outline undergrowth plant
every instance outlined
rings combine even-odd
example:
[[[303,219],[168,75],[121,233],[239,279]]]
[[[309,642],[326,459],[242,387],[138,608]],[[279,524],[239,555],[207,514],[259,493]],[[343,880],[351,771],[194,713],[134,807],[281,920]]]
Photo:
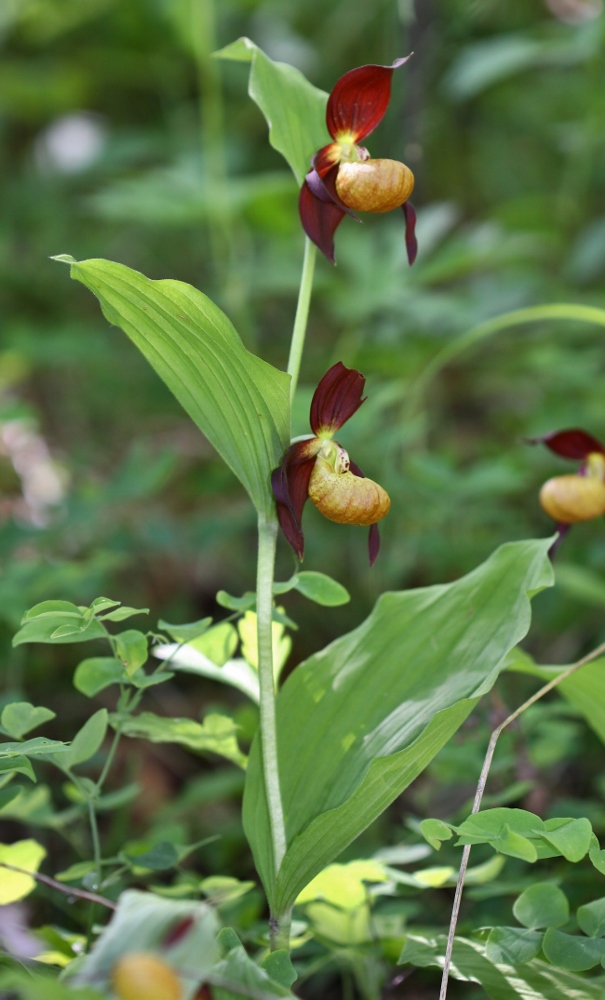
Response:
[[[350,600],[344,585],[312,567],[303,569],[303,509],[308,498],[339,532],[367,526],[370,564],[379,558],[379,523],[398,502],[372,479],[373,452],[350,457],[340,439],[373,386],[343,358],[327,368],[312,397],[309,432],[292,439],[291,413],[304,353],[317,249],[334,262],[334,233],[348,214],[402,210],[402,237],[410,266],[417,254],[412,172],[398,161],[376,158],[363,145],[387,111],[391,85],[408,59],[351,70],[325,95],[291,67],[271,60],[246,38],[218,52],[218,58],[250,63],[249,93],[268,121],[270,143],[286,158],[300,188],[300,216],[305,238],[300,290],[286,372],[248,352],[226,314],[197,289],[176,280],[153,281],[117,262],[55,257],[98,298],[104,316],[133,341],[247,491],[258,521],[257,578],[243,581],[241,595],[218,591],[219,620],[131,627],[149,612],[102,596],[85,607],[59,599],[40,603],[26,611],[14,645],[97,643],[75,670],[73,686],[94,708],[75,735],[65,719],[65,741],[29,735],[54,716],[50,709],[27,702],[9,702],[0,716],[0,815],[50,829],[73,847],[74,863],[58,872],[36,838],[0,846],[0,903],[18,902],[38,885],[64,906],[62,919],[30,933],[28,946],[12,949],[7,933],[0,985],[10,997],[173,1000],[288,997],[329,966],[337,967],[347,989],[374,1000],[415,973],[437,989],[437,980],[423,968],[442,969],[441,1000],[447,995],[449,976],[479,984],[492,1000],[603,996],[605,978],[597,970],[605,955],[605,858],[589,817],[549,817],[501,804],[480,808],[499,734],[556,687],[605,741],[602,646],[570,667],[540,667],[518,648],[530,628],[531,598],[553,584],[552,548],[570,524],[605,512],[603,446],[587,433],[571,429],[543,439],[553,452],[583,462],[578,473],[549,481],[542,502],[559,526],[555,538],[508,542],[464,578],[434,587],[382,594],[367,620],[281,677],[292,645],[288,595],[295,591],[329,610]],[[135,799],[139,789],[131,783],[105,790],[122,748],[129,739],[178,744],[195,753],[219,754],[244,774],[243,824],[268,906],[264,923],[245,922],[245,905],[255,886],[228,873],[201,878],[194,869],[198,843],[126,841],[116,855],[105,852],[101,831],[107,818]],[[546,683],[494,729],[472,809],[459,816],[412,821],[409,842],[367,858],[337,861],[346,849],[424,771],[462,726],[504,670],[523,672]],[[240,747],[238,725],[227,711],[212,711],[201,720],[156,714],[145,703],[151,692],[180,673],[198,675],[237,689],[258,713],[258,725],[248,757]],[[605,325],[605,310],[545,305],[509,314],[476,329],[431,361],[409,396],[410,414],[445,363],[458,351],[507,326],[564,317]],[[511,858],[521,883],[509,926],[456,927],[464,880],[474,892],[494,886]],[[569,865],[586,865],[595,895],[572,916],[563,884]],[[425,892],[456,887],[450,932],[421,910]],[[41,768],[58,770],[69,805],[59,812],[31,784]],[[295,560],[289,580],[274,579],[279,529]],[[561,859],[534,881],[528,867]],[[468,868],[471,846],[483,847],[482,862]],[[94,704],[101,693],[113,710]]]

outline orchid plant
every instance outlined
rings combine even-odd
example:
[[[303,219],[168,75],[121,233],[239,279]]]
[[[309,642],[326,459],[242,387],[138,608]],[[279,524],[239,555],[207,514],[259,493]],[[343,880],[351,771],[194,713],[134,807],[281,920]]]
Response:
[[[72,277],[94,292],[108,321],[121,328],[139,349],[245,488],[258,516],[256,586],[238,597],[219,592],[216,603],[233,613],[217,626],[209,619],[180,626],[159,622],[164,633],[111,632],[106,625],[144,612],[101,597],[87,608],[52,600],[29,610],[14,643],[106,641],[111,655],[82,661],[73,680],[80,693],[92,698],[113,683],[121,688],[114,714],[99,708],[69,747],[22,738],[48,711],[30,706],[2,715],[2,728],[14,741],[3,746],[8,769],[33,777],[30,757],[42,754],[67,775],[90,814],[94,884],[76,891],[92,905],[118,909],[90,952],[66,971],[67,988],[109,991],[120,1000],[141,996],[194,1000],[211,987],[217,997],[289,996],[296,973],[291,964],[293,909],[331,898],[339,856],[429,764],[491,687],[530,627],[530,598],[553,583],[549,538],[505,543],[483,564],[455,583],[381,595],[367,620],[296,667],[282,684],[280,675],[290,647],[280,632],[292,622],[277,600],[295,589],[328,608],[349,598],[345,588],[315,567],[300,569],[304,554],[303,509],[308,498],[332,523],[369,527],[369,561],[375,563],[379,547],[378,524],[399,500],[361,472],[335,437],[364,403],[365,376],[341,360],[327,370],[312,396],[309,434],[293,440],[290,415],[302,365],[317,248],[334,263],[334,232],[347,213],[383,213],[402,207],[409,264],[416,259],[415,213],[409,201],[415,181],[409,168],[395,159],[373,159],[362,145],[387,112],[393,76],[410,58],[353,69],[338,80],[329,96],[313,87],[294,68],[273,62],[248,39],[241,39],[217,55],[250,63],[250,93],[268,119],[271,143],[286,159],[300,188],[299,209],[305,240],[300,287],[287,370],[278,369],[248,351],[227,316],[199,290],[175,280],[153,281],[123,265],[99,259],[78,262],[66,255],[55,258],[69,264]],[[242,822],[269,905],[267,947],[259,964],[249,957],[232,929],[219,930],[211,889],[208,904],[127,890],[115,904],[97,893],[119,875],[103,876],[96,812],[102,787],[121,740],[131,736],[213,750],[246,770]],[[247,760],[238,746],[232,719],[211,713],[202,724],[138,711],[146,690],[173,676],[183,669],[232,685],[259,706],[259,725]],[[605,513],[605,448],[584,431],[568,430],[541,439],[553,452],[581,463],[579,473],[550,479],[541,492],[542,507],[561,527]],[[406,945],[400,961],[445,966],[441,998],[445,996],[467,853],[461,871],[449,940]],[[361,862],[353,889],[365,900],[364,882],[411,879],[375,862]],[[280,526],[298,561],[291,580],[275,581],[276,545]],[[100,751],[109,724],[115,733],[97,783],[78,775],[77,768]],[[510,853],[524,838],[503,819],[495,832],[482,828],[483,839]],[[456,829],[435,819],[425,831],[434,850]],[[161,868],[156,857],[125,858],[133,874]],[[605,864],[584,826],[578,836],[599,871]],[[532,839],[557,845],[557,828],[533,825]],[[228,637],[225,657],[217,654],[216,628]],[[478,943],[484,965],[505,968]],[[149,650],[161,665],[146,673]],[[372,454],[355,455],[372,472]],[[531,957],[533,982],[544,972]],[[487,769],[473,810],[479,810]],[[555,677],[533,700],[559,683]],[[88,945],[96,922],[90,917]]]

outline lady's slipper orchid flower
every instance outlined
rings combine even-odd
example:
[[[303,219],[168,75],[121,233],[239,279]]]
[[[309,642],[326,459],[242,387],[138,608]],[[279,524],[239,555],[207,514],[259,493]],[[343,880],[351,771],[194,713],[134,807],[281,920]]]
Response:
[[[414,187],[414,175],[404,163],[388,159],[372,159],[367,149],[359,145],[377,126],[383,118],[389,103],[393,71],[408,61],[409,56],[396,60],[391,66],[367,65],[350,71],[338,80],[329,97],[326,118],[328,131],[333,141],[317,151],[311,161],[312,169],[307,175],[300,192],[299,209],[303,227],[308,236],[331,262],[335,264],[333,236],[345,213],[360,221],[353,212],[360,211],[382,213],[402,206],[406,225],[405,237],[409,264],[414,263],[417,251],[415,232],[416,213],[408,200]]]
[[[332,438],[363,403],[364,375],[337,362],[322,378],[313,396],[310,413],[310,422],[314,437],[294,442],[287,450],[279,468],[274,471],[271,479],[280,525],[288,541],[301,560],[304,552],[304,539],[301,523],[304,505],[308,497],[326,518],[339,523],[370,526],[369,546],[370,566],[374,563],[379,551],[380,540],[377,524],[388,512],[391,502],[385,489],[366,477],[350,459],[346,451]]]
[[[556,522],[561,534],[565,533],[571,525],[596,518],[605,515],[605,448],[601,442],[581,429],[567,429],[533,440],[529,443],[543,443],[552,451],[561,456],[581,463],[577,473],[552,477],[542,487],[540,493],[540,503],[545,512]]]

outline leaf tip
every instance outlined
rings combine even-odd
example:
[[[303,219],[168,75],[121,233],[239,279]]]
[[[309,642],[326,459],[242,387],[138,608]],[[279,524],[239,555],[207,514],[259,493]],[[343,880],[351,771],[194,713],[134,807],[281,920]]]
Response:
[[[73,256],[69,254],[60,254],[49,257],[49,259],[61,262],[72,265],[78,263]]]

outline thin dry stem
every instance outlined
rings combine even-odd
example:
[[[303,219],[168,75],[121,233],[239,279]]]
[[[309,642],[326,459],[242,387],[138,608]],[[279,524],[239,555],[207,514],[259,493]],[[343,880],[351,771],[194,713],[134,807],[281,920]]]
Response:
[[[471,815],[479,812],[497,742],[502,732],[506,728],[531,706],[586,664],[596,659],[605,652],[605,642],[562,672],[541,688],[510,715],[492,732],[477,787]],[[464,848],[457,882],[448,936],[439,1000],[446,1000],[447,995],[454,940],[471,846],[467,844]]]
[[[116,904],[104,897],[86,890],[74,888],[63,884],[48,876],[36,872],[32,872],[4,862],[0,862],[0,867],[29,877],[36,881],[44,884],[66,895],[77,897],[91,902],[99,904],[111,910],[117,910]]]

